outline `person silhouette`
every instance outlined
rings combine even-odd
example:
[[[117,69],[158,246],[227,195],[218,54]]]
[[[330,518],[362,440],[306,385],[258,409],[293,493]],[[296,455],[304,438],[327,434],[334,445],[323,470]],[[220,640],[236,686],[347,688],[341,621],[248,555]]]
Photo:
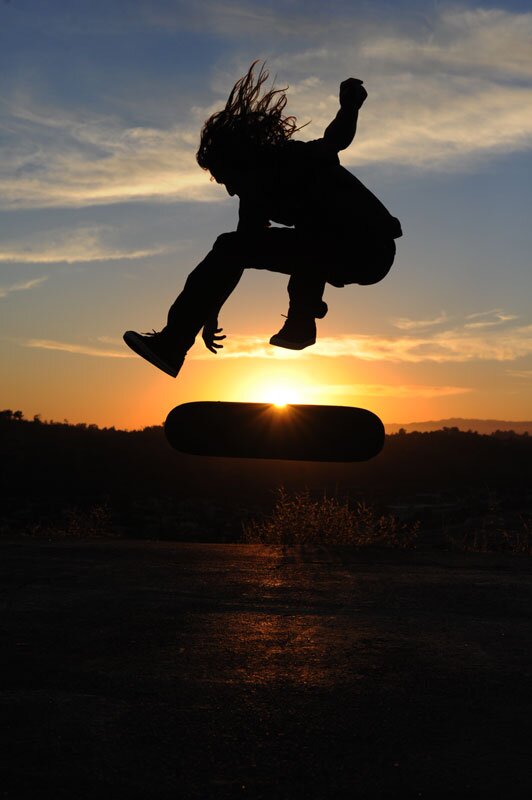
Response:
[[[295,117],[282,115],[287,101],[285,88],[261,92],[270,75],[263,64],[255,78],[255,60],[246,74],[235,83],[225,107],[208,118],[202,129],[196,162],[232,195],[240,198],[237,230],[220,234],[209,253],[189,275],[183,289],[168,312],[167,325],[158,333],[125,332],[123,339],[133,351],[172,377],[176,377],[200,330],[206,347],[215,354],[222,347],[223,333],[218,321],[220,310],[237,285],[245,268],[263,269],[288,275],[289,308],[282,328],[269,340],[272,345],[300,351],[316,342],[316,319],[322,319],[329,309],[323,299],[326,282],[338,288],[350,284],[371,285],[383,279],[391,269],[396,253],[395,240],[403,235],[400,223],[365,185],[340,164],[338,153],[351,145],[357,129],[358,113],[367,96],[362,80],[349,78],[339,84],[339,111],[320,139],[305,141],[291,139],[298,130]]]

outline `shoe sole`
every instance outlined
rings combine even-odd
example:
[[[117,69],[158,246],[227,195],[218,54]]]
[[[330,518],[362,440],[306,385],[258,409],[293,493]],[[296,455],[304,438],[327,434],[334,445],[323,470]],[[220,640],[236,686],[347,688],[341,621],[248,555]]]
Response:
[[[124,341],[128,346],[134,352],[162,371],[174,378],[176,377],[179,371],[160,358],[151,350],[137,333],[132,331],[127,331],[123,336]]]
[[[274,334],[269,341],[271,345],[287,349],[299,351],[313,345],[316,341],[315,337],[307,340],[303,342],[295,342],[287,340],[281,338]]]

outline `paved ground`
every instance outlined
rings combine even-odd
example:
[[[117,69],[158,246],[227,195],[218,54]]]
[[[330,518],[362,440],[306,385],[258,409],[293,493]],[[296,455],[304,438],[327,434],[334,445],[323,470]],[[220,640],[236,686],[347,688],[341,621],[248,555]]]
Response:
[[[183,798],[441,798],[467,797],[528,798],[532,795],[532,662],[532,560],[514,557],[367,553],[335,548],[284,549],[255,546],[125,542],[50,543],[27,540],[0,543],[2,606],[2,768],[0,798]]]

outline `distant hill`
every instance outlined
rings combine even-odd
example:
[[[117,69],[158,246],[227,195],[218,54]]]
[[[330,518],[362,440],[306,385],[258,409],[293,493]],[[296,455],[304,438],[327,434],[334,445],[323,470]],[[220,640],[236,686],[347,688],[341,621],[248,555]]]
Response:
[[[486,419],[451,418],[442,420],[406,423],[401,424],[395,423],[390,423],[385,425],[386,433],[390,434],[397,433],[401,428],[408,432],[429,432],[443,429],[444,428],[457,428],[463,431],[469,431],[469,430],[483,434],[490,434],[498,430],[502,431],[511,430],[517,433],[521,434],[525,433],[532,434],[532,421],[509,421]]]

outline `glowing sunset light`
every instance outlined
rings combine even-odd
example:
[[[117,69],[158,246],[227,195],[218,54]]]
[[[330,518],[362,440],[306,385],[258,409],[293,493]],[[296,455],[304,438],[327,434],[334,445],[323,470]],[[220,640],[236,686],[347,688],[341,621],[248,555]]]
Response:
[[[302,393],[300,389],[294,385],[290,384],[279,383],[266,387],[260,394],[261,399],[265,402],[271,403],[277,407],[284,407],[289,404],[299,403],[302,402]]]
[[[77,3],[75,24],[65,24],[63,3],[6,3],[1,8],[5,68],[2,77],[2,141],[9,155],[0,174],[0,408],[21,410],[25,416],[129,429],[160,425],[174,405],[199,401],[264,403],[289,414],[293,404],[365,407],[389,423],[466,419],[529,420],[532,407],[532,317],[530,306],[532,231],[527,218],[532,186],[526,179],[532,133],[532,74],[529,56],[532,15],[526,2],[428,4],[421,22],[418,3],[290,3],[272,0],[265,18],[251,0],[234,3]],[[362,107],[354,141],[339,152],[339,163],[360,180],[403,225],[393,266],[382,282],[325,286],[328,315],[318,319],[316,344],[296,351],[269,344],[289,308],[288,275],[249,266],[217,315],[225,338],[215,356],[199,334],[176,380],[136,356],[121,339],[125,330],[160,331],[177,293],[222,233],[235,231],[239,221],[239,197],[229,195],[196,161],[202,127],[209,115],[222,109],[235,82],[254,60],[268,55],[269,87],[288,87],[285,113],[297,119],[296,142],[319,140],[339,112],[339,84],[350,77],[363,80],[369,97]],[[334,201],[312,220],[327,240]],[[352,267],[360,254],[355,232],[360,220],[353,216]],[[294,194],[303,189],[294,176]]]
[[[318,380],[309,367],[308,363],[293,363],[289,365],[272,360],[266,363],[257,362],[248,366],[244,375],[236,362],[230,362],[230,373],[235,376],[233,380],[228,380],[229,374],[229,369],[224,380],[224,385],[231,387],[224,397],[217,398],[245,402],[267,403],[280,407],[293,404],[315,403],[316,387]]]

